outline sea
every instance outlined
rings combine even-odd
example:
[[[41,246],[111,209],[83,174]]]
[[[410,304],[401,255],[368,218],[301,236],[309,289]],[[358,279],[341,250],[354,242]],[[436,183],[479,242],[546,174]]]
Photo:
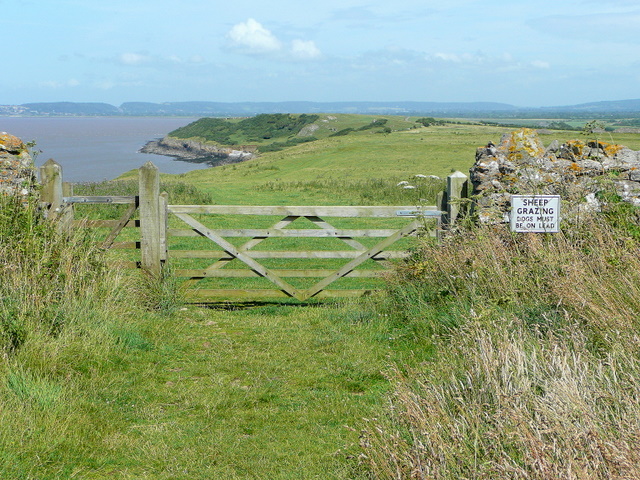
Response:
[[[97,182],[113,179],[126,172],[139,167],[148,161],[154,162],[161,173],[179,174],[197,169],[212,168],[205,164],[188,162],[161,155],[139,153],[139,149],[149,141],[161,138],[170,132],[195,120],[197,118],[174,117],[0,117],[0,132],[6,132],[20,138],[25,142],[35,142],[32,152],[37,167],[52,158],[62,166],[64,180],[75,183],[84,182]]]

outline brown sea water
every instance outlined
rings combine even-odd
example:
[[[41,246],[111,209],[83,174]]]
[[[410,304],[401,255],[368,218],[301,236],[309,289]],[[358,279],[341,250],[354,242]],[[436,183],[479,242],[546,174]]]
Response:
[[[147,141],[160,138],[170,132],[195,120],[195,118],[171,117],[0,117],[0,132],[6,132],[21,138],[24,142],[35,141],[36,165],[40,166],[51,157],[62,165],[64,180],[72,182],[91,182],[114,178],[123,173],[138,167],[150,160],[158,167],[161,173],[183,173],[196,169],[207,168],[207,165],[180,161],[164,156],[139,153],[138,151]]]

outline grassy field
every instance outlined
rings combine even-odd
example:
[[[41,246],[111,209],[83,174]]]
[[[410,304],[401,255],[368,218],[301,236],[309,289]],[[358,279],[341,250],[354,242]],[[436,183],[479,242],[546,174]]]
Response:
[[[172,282],[162,284],[104,268],[102,255],[80,238],[74,251],[66,239],[43,227],[19,240],[20,249],[3,242],[4,263],[0,267],[2,349],[0,368],[0,477],[15,479],[214,479],[519,478],[635,478],[634,436],[640,423],[635,392],[640,391],[637,361],[637,243],[632,234],[595,221],[582,236],[532,239],[522,244],[488,231],[456,238],[442,248],[421,242],[411,262],[387,280],[387,292],[357,301],[228,304],[209,307],[181,304]],[[365,131],[300,145],[240,164],[163,177],[173,203],[263,204],[412,204],[420,199],[396,186],[399,180],[414,181],[414,174],[446,176],[452,169],[466,171],[473,163],[476,147],[498,141],[505,129],[484,126],[450,125],[405,130],[397,118],[397,131],[387,134]],[[5,205],[0,218],[0,236],[16,231],[28,218],[19,218]],[[614,140],[640,149],[640,135],[625,135]],[[575,132],[559,132],[542,140],[575,138]],[[621,296],[618,272],[629,274]],[[601,289],[589,287],[594,277],[602,279]],[[484,258],[487,268],[476,268],[475,257]],[[562,279],[559,291],[549,279]],[[596,384],[595,395],[583,394]]]
[[[209,193],[216,204],[268,204],[333,205],[357,203],[376,204],[375,188],[394,186],[401,180],[412,180],[415,174],[445,176],[456,170],[466,173],[473,164],[477,147],[484,146],[490,141],[497,143],[503,134],[514,129],[501,127],[453,124],[415,128],[415,118],[396,117],[335,115],[336,128],[358,127],[380,118],[389,118],[388,125],[394,129],[390,134],[376,133],[368,130],[337,137],[327,137],[278,152],[267,152],[247,162],[191,172],[171,177],[192,184]],[[615,134],[603,133],[601,139],[627,145],[635,150],[640,148],[640,134]],[[551,134],[540,137],[546,145],[556,138],[560,141],[585,137],[577,132],[555,131]],[[121,178],[135,178],[136,172],[132,171]],[[415,201],[410,192],[406,192],[408,201]]]

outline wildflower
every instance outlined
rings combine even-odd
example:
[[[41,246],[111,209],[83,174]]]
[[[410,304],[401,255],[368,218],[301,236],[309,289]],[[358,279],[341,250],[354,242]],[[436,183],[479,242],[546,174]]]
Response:
[[[398,183],[397,186],[404,186],[409,184],[409,182],[407,181],[402,181]]]
[[[413,177],[418,178],[422,178],[420,179],[427,178],[427,176],[426,175],[418,174],[417,174]]]
[[[29,194],[29,191],[25,188],[23,188],[20,193],[21,193],[21,195],[25,196]]]
[[[435,175],[430,175],[427,177],[433,179],[437,180],[440,180],[440,177]]]
[[[407,189],[414,189],[417,187],[410,185],[406,185],[402,188]]]

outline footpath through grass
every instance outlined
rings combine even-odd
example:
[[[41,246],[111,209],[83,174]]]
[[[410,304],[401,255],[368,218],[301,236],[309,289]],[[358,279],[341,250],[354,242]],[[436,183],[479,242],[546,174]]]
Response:
[[[55,339],[34,338],[3,364],[0,423],[0,476],[15,479],[312,479],[344,479],[367,478],[359,460],[359,435],[364,419],[383,415],[389,384],[383,375],[390,362],[422,358],[430,352],[417,344],[414,332],[359,304],[289,305],[263,304],[233,309],[188,307],[167,318],[151,314],[105,325],[103,335],[79,339],[71,331]]]

